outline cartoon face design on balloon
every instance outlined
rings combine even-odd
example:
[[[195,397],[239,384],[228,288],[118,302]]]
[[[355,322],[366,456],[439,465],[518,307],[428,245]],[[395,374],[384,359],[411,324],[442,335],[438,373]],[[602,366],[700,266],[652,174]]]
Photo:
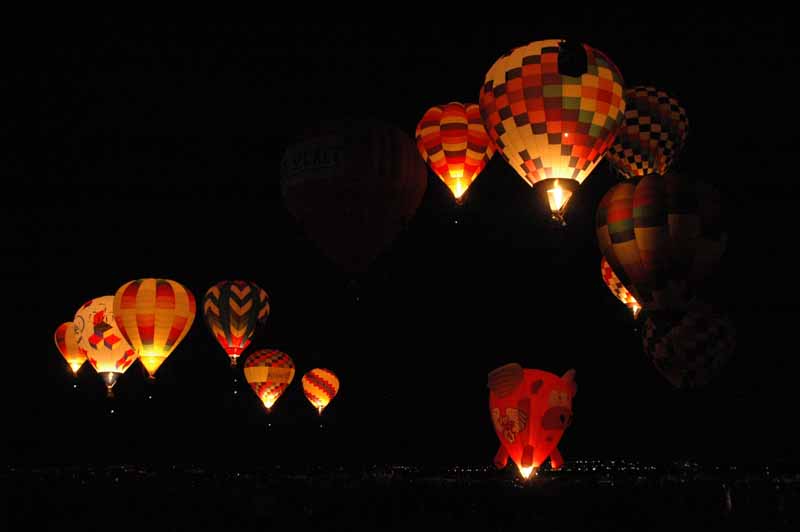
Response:
[[[572,400],[576,392],[573,369],[560,376],[537,369],[524,369],[517,364],[508,364],[489,373],[490,403],[490,412],[494,428],[502,446],[495,461],[501,468],[508,457],[512,459],[525,479],[549,457],[554,469],[564,462],[556,447],[565,430],[572,422]]]
[[[113,296],[105,296],[88,301],[78,311],[74,319],[75,329],[79,349],[86,354],[90,363],[99,373],[106,372],[123,373],[137,359],[137,354],[122,336],[115,322],[113,312]]]

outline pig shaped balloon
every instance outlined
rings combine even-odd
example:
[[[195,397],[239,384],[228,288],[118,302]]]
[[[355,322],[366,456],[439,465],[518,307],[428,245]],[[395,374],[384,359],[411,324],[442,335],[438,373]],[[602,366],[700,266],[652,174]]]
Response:
[[[494,462],[499,469],[505,467],[509,457],[517,466],[522,476],[527,479],[549,456],[552,468],[558,469],[564,462],[556,446],[572,420],[572,400],[576,392],[575,371],[570,369],[561,377],[549,372],[536,369],[524,369],[518,364],[512,363],[500,367],[490,372],[488,378],[490,413],[494,427],[501,444]]]

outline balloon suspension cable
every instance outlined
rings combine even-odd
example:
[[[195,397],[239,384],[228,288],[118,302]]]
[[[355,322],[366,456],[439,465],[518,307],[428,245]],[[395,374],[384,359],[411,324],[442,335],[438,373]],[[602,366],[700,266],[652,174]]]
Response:
[[[230,366],[231,368],[235,368],[238,366],[237,361],[238,361],[238,357],[237,356],[234,356],[230,357]]]
[[[564,217],[564,211],[563,207],[561,209],[552,213],[551,218],[558,226],[562,227],[566,227],[567,223]]]
[[[323,409],[322,405],[317,407],[318,411],[318,415],[321,416]]]
[[[107,399],[114,399],[115,397],[112,387],[107,387],[107,396],[106,394]]]

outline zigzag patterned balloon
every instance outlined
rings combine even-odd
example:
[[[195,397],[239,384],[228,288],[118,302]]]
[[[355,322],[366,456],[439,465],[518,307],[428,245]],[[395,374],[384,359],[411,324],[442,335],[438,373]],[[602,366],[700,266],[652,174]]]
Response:
[[[302,384],[304,392],[307,398],[318,411],[321,416],[322,411],[338,393],[340,384],[338,379],[334,373],[329,370],[320,368],[315,368],[306,373],[302,379]]]
[[[236,366],[238,357],[247,348],[258,325],[266,321],[270,311],[270,306],[268,294],[253,282],[236,280],[219,282],[208,290],[203,299],[203,311],[206,322],[211,332],[230,358],[232,366]]]

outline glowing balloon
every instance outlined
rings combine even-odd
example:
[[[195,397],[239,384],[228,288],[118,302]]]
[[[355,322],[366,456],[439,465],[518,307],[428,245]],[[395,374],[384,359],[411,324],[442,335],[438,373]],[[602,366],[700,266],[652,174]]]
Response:
[[[270,309],[269,297],[266,292],[253,282],[238,281],[223,281],[210,288],[206,293],[203,299],[203,311],[206,322],[213,335],[228,355],[232,366],[236,366],[237,359],[248,346],[257,326],[264,323],[269,315]]]
[[[261,400],[268,413],[274,404],[292,381],[295,373],[295,366],[293,360],[286,354],[280,351],[272,349],[262,349],[252,353],[245,359],[243,371],[245,378],[252,388],[257,397]]]
[[[334,373],[329,370],[320,368],[315,368],[306,373],[302,378],[302,385],[305,396],[318,411],[320,415],[324,409],[336,395],[339,389],[340,384],[338,379]]]
[[[146,278],[128,282],[118,289],[114,298],[114,312],[116,321],[122,334],[137,352],[142,364],[152,379],[160,366],[187,334],[193,322],[196,311],[195,299],[191,292],[178,282],[165,279]]]
[[[75,376],[80,368],[87,359],[86,353],[82,352],[78,345],[78,339],[75,333],[75,328],[73,322],[66,322],[57,327],[54,337],[56,345],[58,349],[70,367]]]
[[[645,311],[685,311],[692,298],[696,297],[703,287],[703,282],[717,266],[725,249],[727,238],[721,223],[721,203],[718,194],[709,186],[700,182],[692,182],[678,174],[670,173],[665,176],[650,174],[637,182],[625,181],[613,187],[601,199],[596,216],[596,233],[600,250],[614,271],[624,278],[625,285]]]
[[[415,135],[418,149],[424,160],[452,192],[456,200],[460,205],[466,191],[494,154],[494,146],[484,127],[477,104],[462,104],[458,102],[452,102],[446,105],[434,106],[427,111],[417,126]]]
[[[556,447],[566,429],[572,422],[572,400],[576,392],[575,371],[571,369],[561,377],[539,369],[523,369],[519,364],[511,363],[489,372],[488,384],[490,389],[489,401],[491,418],[501,446],[493,462],[500,468],[505,466],[509,457],[516,464],[522,476],[527,479],[549,456],[552,468],[558,468],[564,461]]]
[[[622,122],[625,110],[623,96],[623,78],[614,63],[601,52],[584,44],[554,40],[545,40],[531,43],[513,50],[496,61],[486,75],[479,101],[481,115],[487,131],[502,156],[530,186],[544,182],[553,217],[563,222],[563,211],[571,195],[593,170],[612,143]]]
[[[413,216],[423,197],[427,184],[427,171],[412,140],[401,129],[373,120],[333,122],[307,134],[304,140],[288,147],[282,162],[282,186],[284,201],[289,211],[303,226],[307,234],[333,262],[349,273],[365,272],[371,263],[396,237]]]
[[[109,397],[113,396],[112,389],[118,379],[130,366],[137,358],[137,354],[124,338],[117,326],[113,310],[114,306],[114,297],[109,295],[91,300],[84,304],[77,312],[73,321],[79,351],[85,354],[89,362],[98,373],[106,384]]]
[[[688,131],[688,120],[685,111],[678,101],[663,91],[650,87],[639,86],[625,90],[625,122],[617,136],[615,144],[607,151],[606,156],[617,170],[626,178],[642,177],[654,173],[663,175],[667,172],[675,157],[683,148]]]
[[[611,267],[605,257],[601,257],[601,275],[604,282],[614,296],[618,299],[630,309],[635,320],[642,308]]]
[[[736,336],[734,327],[728,318],[714,311],[710,305],[697,301],[693,301],[687,312],[675,315],[660,313],[648,316],[643,329],[642,338],[645,353],[659,372],[676,388],[687,389],[701,388],[706,385],[718,375],[736,347]]]

